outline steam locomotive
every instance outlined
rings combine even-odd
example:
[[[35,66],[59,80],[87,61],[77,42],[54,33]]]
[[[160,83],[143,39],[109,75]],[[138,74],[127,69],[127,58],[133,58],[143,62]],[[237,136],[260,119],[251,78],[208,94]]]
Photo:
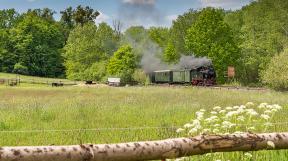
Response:
[[[150,78],[152,83],[158,84],[162,83],[177,84],[191,84],[197,86],[211,86],[216,85],[216,73],[213,67],[211,66],[203,66],[191,69],[175,70],[165,70],[155,71],[150,74]]]

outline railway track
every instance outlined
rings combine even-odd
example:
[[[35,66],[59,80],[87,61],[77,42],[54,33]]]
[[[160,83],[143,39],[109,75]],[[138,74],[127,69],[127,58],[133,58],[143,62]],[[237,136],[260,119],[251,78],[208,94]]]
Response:
[[[170,87],[185,87],[202,88],[207,89],[224,90],[238,90],[255,91],[267,91],[270,90],[266,88],[254,87],[246,87],[230,86],[223,86],[219,85],[213,86],[193,86],[186,84],[188,85],[174,84],[153,84],[153,86],[157,86]]]

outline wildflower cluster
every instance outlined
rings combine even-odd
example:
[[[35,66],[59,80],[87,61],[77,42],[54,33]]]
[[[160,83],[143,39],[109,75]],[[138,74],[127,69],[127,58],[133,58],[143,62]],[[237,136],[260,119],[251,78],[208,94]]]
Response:
[[[204,108],[200,110],[195,113],[196,118],[190,122],[186,124],[181,128],[177,129],[176,133],[182,133],[187,134],[190,136],[194,136],[200,134],[223,134],[236,133],[240,133],[244,131],[251,131],[251,132],[256,130],[260,131],[262,130],[266,131],[272,125],[271,121],[276,112],[277,112],[283,108],[277,104],[270,105],[266,103],[262,103],[257,106],[257,105],[252,102],[249,102],[244,105],[229,107],[222,107],[218,106],[214,107],[212,111],[207,112]]]

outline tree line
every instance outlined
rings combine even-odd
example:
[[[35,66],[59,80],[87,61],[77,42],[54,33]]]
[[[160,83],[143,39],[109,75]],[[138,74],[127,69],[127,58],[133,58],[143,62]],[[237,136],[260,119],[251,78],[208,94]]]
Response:
[[[80,6],[74,8],[70,7],[60,12],[61,18],[58,22],[53,17],[55,12],[49,8],[28,10],[27,12],[20,14],[13,9],[0,10],[0,72],[18,73],[30,75],[52,77],[64,77],[75,80],[88,80],[103,81],[109,76],[118,76],[127,82],[136,81],[144,83],[146,79],[145,74],[141,68],[141,58],[151,42],[160,48],[154,55],[167,64],[176,64],[182,55],[192,55],[211,59],[216,70],[219,84],[227,81],[225,75],[228,66],[234,66],[236,70],[236,80],[242,84],[267,84],[277,89],[288,89],[287,70],[288,19],[288,2],[284,0],[259,0],[254,1],[238,10],[234,11],[227,11],[220,8],[206,8],[199,10],[189,10],[174,20],[171,27],[153,27],[146,29],[141,26],[133,26],[120,33],[122,23],[115,21],[112,27],[105,23],[95,24],[95,20],[100,13],[92,8]]]

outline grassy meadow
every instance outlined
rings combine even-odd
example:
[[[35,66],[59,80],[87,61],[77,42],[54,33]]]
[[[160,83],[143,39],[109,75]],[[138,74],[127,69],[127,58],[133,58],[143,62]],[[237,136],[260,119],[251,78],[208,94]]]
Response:
[[[34,76],[20,75],[9,73],[4,73],[0,72],[0,79],[21,79],[21,83],[28,84],[51,84],[53,82],[61,82],[65,84],[73,84],[78,83],[75,81],[71,81],[66,79],[54,78],[38,77]]]
[[[215,106],[228,106],[241,105],[251,101],[255,103],[259,103],[266,102],[270,104],[279,104],[283,106],[283,110],[274,117],[272,122],[287,122],[288,109],[288,93],[283,93],[271,91],[256,91],[215,89],[211,89],[188,87],[156,87],[152,86],[144,87],[107,87],[103,86],[95,87],[78,87],[72,86],[53,88],[46,85],[32,85],[27,84],[14,87],[0,85],[0,146],[35,145],[53,145],[89,143],[110,143],[162,139],[180,136],[174,131],[186,123],[195,118],[195,111],[202,109],[210,110]],[[248,160],[242,152],[236,152],[234,153],[219,153],[211,155],[195,156],[188,160]],[[286,160],[288,157],[288,151],[263,151],[261,152],[252,152],[253,156],[252,160]],[[288,131],[288,124],[274,126],[266,132],[281,131]],[[147,127],[138,129],[134,127]],[[114,128],[126,128],[124,129],[112,129]],[[158,128],[147,128],[149,127],[160,127]],[[95,129],[93,130],[83,130],[85,129]],[[101,128],[96,131],[95,128]]]

